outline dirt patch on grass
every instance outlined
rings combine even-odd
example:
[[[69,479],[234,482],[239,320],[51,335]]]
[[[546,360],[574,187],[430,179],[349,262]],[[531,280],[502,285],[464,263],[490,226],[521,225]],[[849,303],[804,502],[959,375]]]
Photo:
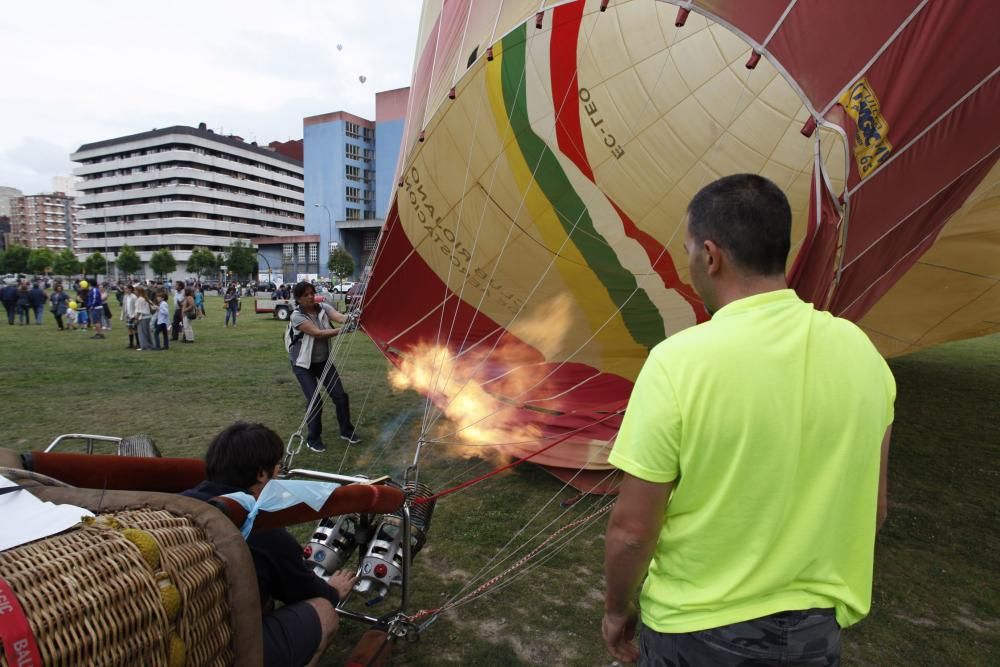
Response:
[[[470,632],[478,632],[480,639],[496,645],[507,644],[525,664],[571,664],[578,656],[572,645],[574,633],[562,634],[554,632],[548,632],[539,626],[535,631],[525,632],[522,624],[507,623],[507,619],[493,619],[481,620],[475,623],[463,623],[459,617],[452,616],[451,620],[457,625]]]

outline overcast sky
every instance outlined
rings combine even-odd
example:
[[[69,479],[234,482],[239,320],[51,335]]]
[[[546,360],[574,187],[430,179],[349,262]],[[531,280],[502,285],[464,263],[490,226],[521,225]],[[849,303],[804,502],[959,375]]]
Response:
[[[366,118],[374,118],[374,92],[409,86],[421,3],[417,0],[170,0],[153,3],[130,0],[38,0],[7,3],[0,26],[0,86],[0,186],[13,186],[29,194],[52,191],[52,176],[70,174],[73,167],[68,155],[82,144],[162,127],[206,123],[212,129],[262,142],[302,138],[302,117],[344,109]]]

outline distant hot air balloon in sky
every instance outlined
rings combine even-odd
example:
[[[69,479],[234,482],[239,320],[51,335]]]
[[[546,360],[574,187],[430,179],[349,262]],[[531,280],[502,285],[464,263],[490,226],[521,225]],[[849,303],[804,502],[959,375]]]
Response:
[[[343,46],[342,44],[337,44],[336,47],[337,50],[340,51],[342,50]]]
[[[513,423],[526,428],[505,440],[523,455],[570,433],[575,439],[532,460],[573,469],[606,467],[607,447],[648,350],[666,337],[708,317],[690,285],[683,245],[685,206],[700,188],[722,175],[752,171],[770,178],[787,193],[793,210],[793,244],[787,272],[790,285],[807,301],[858,323],[886,356],[1000,330],[1000,124],[995,121],[1000,102],[1000,3],[898,2],[718,2],[714,0],[540,3],[532,1],[424,3],[396,196],[388,215],[364,299],[361,326],[400,369],[427,351],[440,370],[421,373],[437,384],[423,389],[441,410],[468,401],[473,390],[495,401],[488,417],[469,420],[478,429]]]
[[[366,82],[367,78],[365,75],[360,75],[358,78],[359,82],[363,84]]]

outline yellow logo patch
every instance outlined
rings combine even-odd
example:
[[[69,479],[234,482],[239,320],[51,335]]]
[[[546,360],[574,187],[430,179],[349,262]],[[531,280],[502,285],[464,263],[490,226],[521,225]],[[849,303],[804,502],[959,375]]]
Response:
[[[880,103],[866,78],[862,78],[852,86],[842,97],[839,102],[856,122],[857,126],[854,145],[854,153],[861,178],[865,178],[888,158],[892,151],[892,144],[888,141],[889,124],[881,114]]]

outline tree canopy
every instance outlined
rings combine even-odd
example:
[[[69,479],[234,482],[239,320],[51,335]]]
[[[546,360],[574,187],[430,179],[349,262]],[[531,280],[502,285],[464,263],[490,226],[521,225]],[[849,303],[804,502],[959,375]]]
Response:
[[[72,276],[81,273],[81,263],[70,248],[66,248],[55,256],[53,263],[53,272],[58,275],[67,276]]]
[[[352,275],[354,271],[354,262],[351,254],[341,247],[338,247],[330,253],[328,260],[327,268],[339,281]]]
[[[46,274],[50,272],[53,266],[55,255],[51,249],[47,248],[35,248],[30,251],[28,261],[28,267],[31,272],[37,274]]]
[[[137,273],[141,267],[141,261],[135,249],[128,244],[124,244],[120,250],[116,262],[118,269],[127,276],[129,276]]]
[[[7,273],[27,273],[30,250],[26,247],[18,245],[11,245],[0,257],[0,270]]]
[[[225,263],[229,270],[234,276],[246,279],[256,273],[257,265],[256,251],[242,240],[236,240],[227,250]]]
[[[206,248],[197,247],[193,249],[187,263],[187,270],[192,273],[208,276],[215,272],[218,268],[218,262],[216,256],[211,251]]]
[[[102,253],[98,251],[88,257],[84,262],[84,270],[86,274],[96,276],[100,274],[106,274],[108,269],[106,260]]]
[[[150,267],[156,276],[163,278],[168,274],[176,270],[177,266],[177,261],[169,249],[162,248],[153,253],[150,260]]]

